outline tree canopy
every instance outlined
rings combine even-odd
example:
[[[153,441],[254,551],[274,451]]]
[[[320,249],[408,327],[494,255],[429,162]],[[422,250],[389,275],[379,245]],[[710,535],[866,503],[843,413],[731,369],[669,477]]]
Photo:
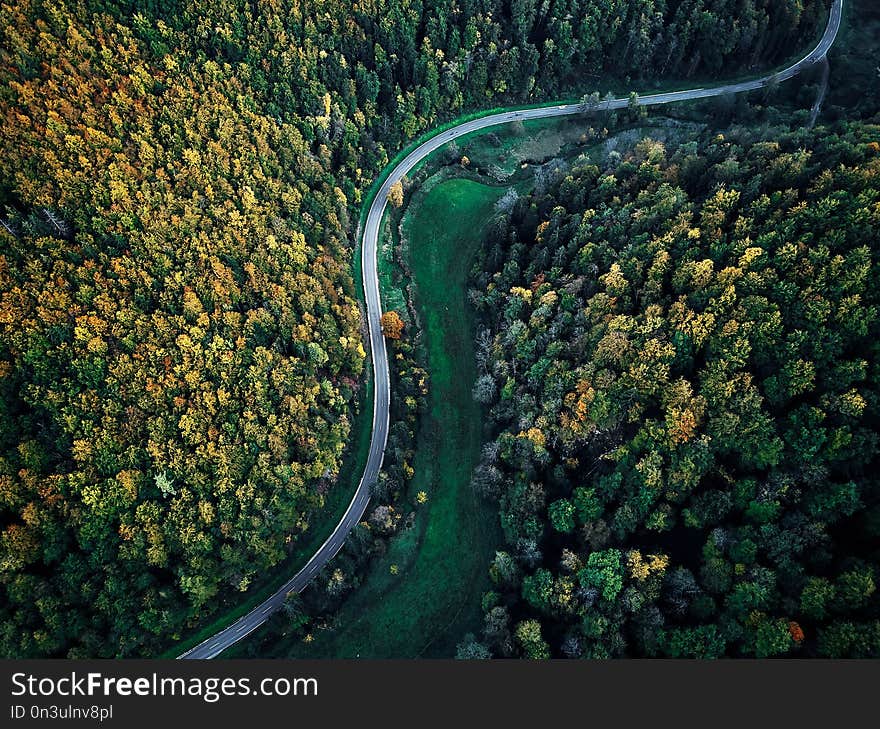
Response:
[[[585,156],[495,220],[473,277],[487,334],[481,374],[496,434],[475,474],[475,486],[498,501],[507,550],[488,569],[500,598],[489,605],[484,639],[495,655],[719,657],[797,655],[880,656],[880,564],[876,547],[880,531],[877,416],[880,393],[880,308],[876,234],[880,226],[880,126],[854,123],[837,129],[764,136],[742,129],[669,148],[649,137],[600,166]],[[514,642],[495,628],[501,607],[516,626]]]
[[[0,389],[0,652],[7,656],[121,656],[154,654],[224,602],[237,596],[293,549],[337,475],[365,357],[350,265],[359,203],[375,176],[401,144],[450,115],[503,102],[546,98],[611,65],[635,76],[713,74],[726,63],[775,63],[825,21],[822,0],[727,0],[711,4],[657,0],[515,0],[367,0],[357,3],[274,0],[258,3],[151,0],[136,4],[104,0],[24,0],[0,5]],[[778,385],[808,387],[817,375],[805,358]]]

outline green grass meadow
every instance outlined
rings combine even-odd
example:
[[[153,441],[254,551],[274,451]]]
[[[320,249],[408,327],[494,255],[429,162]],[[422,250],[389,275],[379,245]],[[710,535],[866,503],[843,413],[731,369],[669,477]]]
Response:
[[[431,381],[428,408],[422,419],[416,445],[415,474],[410,491],[426,490],[429,502],[417,507],[415,524],[392,539],[388,552],[373,563],[362,585],[344,603],[335,622],[338,628],[314,631],[312,642],[279,643],[277,655],[300,657],[402,657],[451,655],[463,631],[479,629],[481,596],[488,584],[485,566],[497,543],[496,517],[489,506],[480,502],[470,488],[471,471],[478,461],[482,437],[482,414],[470,394],[475,375],[474,352],[474,316],[466,301],[467,280],[473,256],[481,240],[481,232],[505,188],[485,185],[466,179],[452,179],[414,194],[404,220],[404,230],[409,242],[409,260],[416,286],[416,305],[421,319]]]

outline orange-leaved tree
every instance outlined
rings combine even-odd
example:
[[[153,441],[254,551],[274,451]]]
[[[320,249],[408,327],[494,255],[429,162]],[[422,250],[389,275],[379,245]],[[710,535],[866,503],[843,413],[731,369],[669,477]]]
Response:
[[[396,340],[400,339],[404,326],[404,322],[396,311],[392,310],[386,312],[382,315],[380,320],[382,332],[387,338]]]
[[[400,208],[403,204],[404,200],[404,194],[402,182],[399,180],[392,184],[387,194],[387,198],[391,205],[396,208]]]

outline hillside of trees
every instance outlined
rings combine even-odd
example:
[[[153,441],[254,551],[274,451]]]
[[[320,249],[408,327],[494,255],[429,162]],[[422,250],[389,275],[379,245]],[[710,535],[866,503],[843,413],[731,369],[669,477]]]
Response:
[[[602,69],[633,77],[711,75],[777,61],[808,42],[825,20],[822,0],[680,0],[473,0],[410,2],[121,2],[24,0],[0,6],[0,529],[0,655],[123,656],[155,653],[283,558],[333,485],[349,430],[352,400],[364,368],[361,321],[350,273],[352,243],[361,195],[393,150],[443,116],[496,103],[546,98]]]
[[[461,656],[593,657],[880,656],[880,499],[878,425],[880,398],[880,288],[877,235],[880,224],[880,125],[852,125],[832,131],[792,132],[768,139],[745,130],[707,136],[671,149],[649,138],[600,166],[584,158],[495,220],[473,283],[483,323],[474,396],[489,406],[496,437],[486,445],[473,484],[498,503],[506,544],[488,567],[495,589],[484,597],[485,632],[462,643]]]

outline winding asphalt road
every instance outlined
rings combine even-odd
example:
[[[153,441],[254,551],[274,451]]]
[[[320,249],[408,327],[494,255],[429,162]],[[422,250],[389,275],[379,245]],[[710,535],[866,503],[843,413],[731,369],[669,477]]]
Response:
[[[338,553],[349,533],[362,517],[369,502],[370,486],[377,478],[382,464],[389,426],[390,389],[386,347],[380,324],[381,304],[377,271],[377,252],[380,229],[390,188],[433,152],[454,139],[476,131],[510,122],[626,108],[629,98],[602,101],[586,109],[583,104],[569,104],[496,113],[465,122],[432,137],[417,147],[393,168],[371,204],[362,235],[361,259],[375,386],[371,443],[364,473],[346,513],[333,532],[303,568],[285,583],[269,598],[229,626],[180,656],[185,659],[206,659],[214,657],[261,626],[273,612],[282,606],[288,594],[301,592],[319,571]],[[644,96],[637,99],[640,105],[649,106],[735,94],[755,90],[790,79],[824,58],[835,40],[840,26],[844,0],[834,0],[824,35],[817,46],[806,56],[783,71],[751,81]]]

